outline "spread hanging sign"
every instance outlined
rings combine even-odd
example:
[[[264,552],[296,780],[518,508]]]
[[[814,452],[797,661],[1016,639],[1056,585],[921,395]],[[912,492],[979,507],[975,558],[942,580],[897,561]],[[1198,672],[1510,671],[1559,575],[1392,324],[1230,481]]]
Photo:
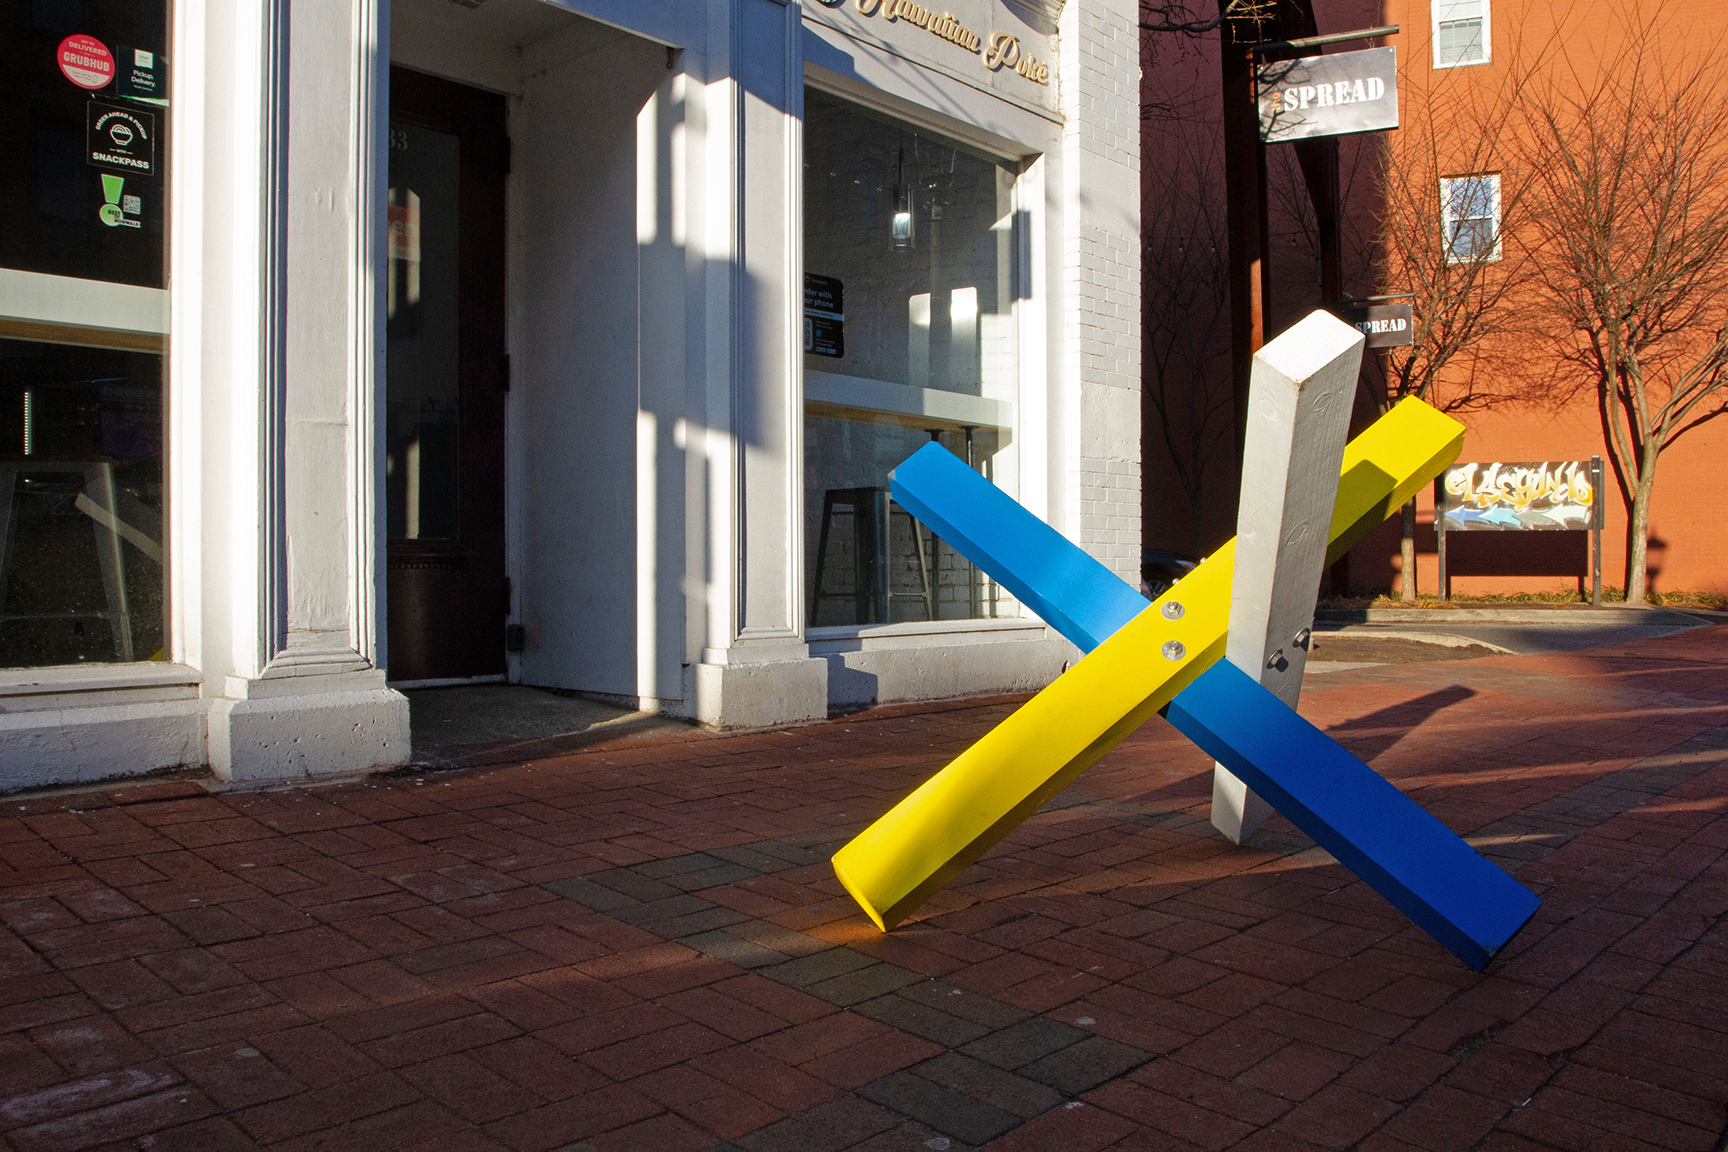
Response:
[[[1261,141],[1268,143],[1398,128],[1395,47],[1385,47],[1262,63],[1256,70]]]

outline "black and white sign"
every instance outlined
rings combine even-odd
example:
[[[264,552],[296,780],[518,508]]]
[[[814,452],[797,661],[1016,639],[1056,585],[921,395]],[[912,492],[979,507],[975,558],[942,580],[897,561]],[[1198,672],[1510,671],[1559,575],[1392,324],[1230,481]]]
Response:
[[[167,88],[166,61],[158,54],[148,50],[122,46],[117,49],[117,78],[116,93],[121,96],[145,100],[166,101],[168,95]]]
[[[808,353],[831,357],[844,357],[844,331],[843,288],[840,279],[806,273],[804,280],[804,350]]]
[[[1373,349],[1413,345],[1413,306],[1405,303],[1347,308],[1343,310],[1344,319],[1365,335],[1365,348]]]
[[[90,164],[108,170],[142,176],[155,176],[155,118],[153,114],[134,107],[122,107],[91,99],[87,112],[87,159]]]
[[[1391,129],[1398,127],[1395,48],[1385,47],[1263,63],[1257,70],[1261,141],[1269,143]]]

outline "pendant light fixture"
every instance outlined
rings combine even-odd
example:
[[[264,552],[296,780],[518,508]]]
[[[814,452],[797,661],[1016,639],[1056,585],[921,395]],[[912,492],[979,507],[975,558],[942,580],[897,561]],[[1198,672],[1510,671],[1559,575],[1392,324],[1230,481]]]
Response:
[[[915,244],[912,199],[912,191],[904,177],[904,145],[898,150],[896,182],[893,195],[894,201],[891,225],[891,245],[894,250],[911,250]]]

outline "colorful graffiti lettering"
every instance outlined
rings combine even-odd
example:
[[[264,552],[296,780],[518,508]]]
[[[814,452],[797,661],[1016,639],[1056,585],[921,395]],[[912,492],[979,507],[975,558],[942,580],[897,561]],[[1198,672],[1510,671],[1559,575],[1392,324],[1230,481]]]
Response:
[[[1460,464],[1447,469],[1442,482],[1444,527],[1446,531],[1479,530],[1586,529],[1594,526],[1596,504],[1591,461],[1561,461],[1557,462]]]

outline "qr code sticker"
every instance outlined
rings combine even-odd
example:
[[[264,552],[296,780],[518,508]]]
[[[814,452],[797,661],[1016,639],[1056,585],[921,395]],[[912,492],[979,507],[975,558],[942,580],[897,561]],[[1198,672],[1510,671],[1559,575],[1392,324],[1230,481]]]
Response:
[[[141,196],[136,195],[127,195],[122,198],[122,211],[127,214],[134,215],[140,215],[142,210]]]

